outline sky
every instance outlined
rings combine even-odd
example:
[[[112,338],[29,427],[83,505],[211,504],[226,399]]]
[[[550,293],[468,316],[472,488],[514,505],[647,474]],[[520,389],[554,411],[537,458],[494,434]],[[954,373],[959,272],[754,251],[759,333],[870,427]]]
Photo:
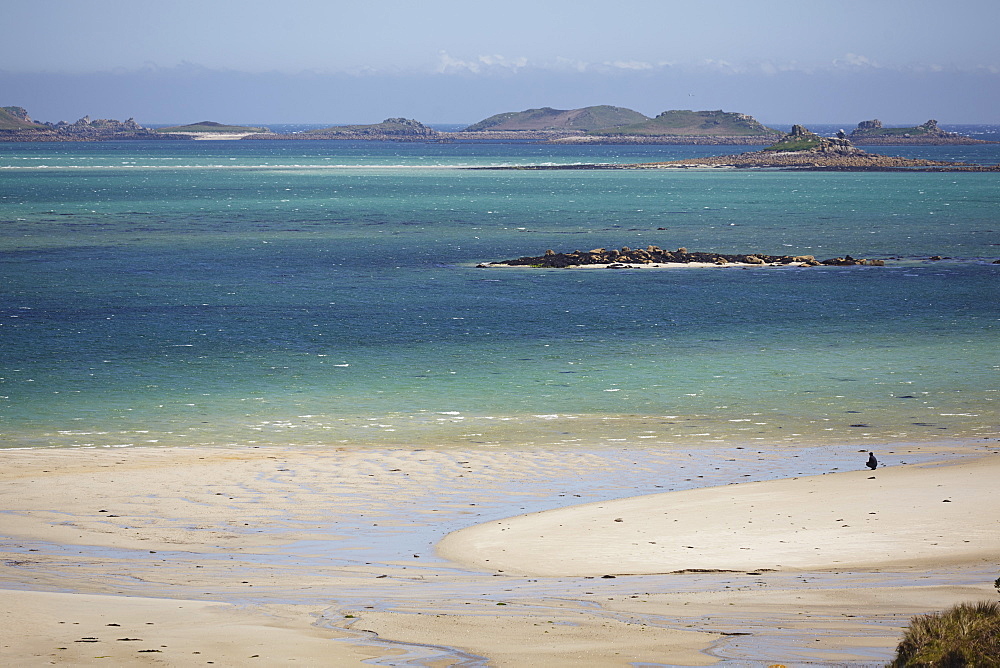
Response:
[[[207,120],[229,123],[373,123],[400,116],[428,123],[473,123],[496,113],[548,106],[563,109],[603,104],[627,107],[651,116],[669,109],[725,110],[751,114],[764,123],[845,123],[877,118],[888,124],[912,125],[933,118],[942,123],[1000,123],[1000,3],[996,0],[740,0],[492,0],[354,0],[168,0],[35,0],[7,4],[0,16],[0,106],[23,106],[34,119],[45,121],[133,117],[142,124],[185,123]]]

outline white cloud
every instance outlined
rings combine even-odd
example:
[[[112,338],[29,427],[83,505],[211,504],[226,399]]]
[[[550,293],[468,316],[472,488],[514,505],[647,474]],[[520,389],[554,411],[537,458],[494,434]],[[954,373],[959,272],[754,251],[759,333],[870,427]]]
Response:
[[[580,73],[586,72],[590,67],[588,63],[584,61],[559,56],[555,60],[553,66],[553,70],[568,70]]]
[[[500,54],[483,55],[467,60],[453,57],[446,52],[440,51],[434,71],[440,74],[468,73],[477,74],[484,74],[492,72],[515,72],[528,66],[530,61],[525,57],[509,58]]]
[[[744,68],[728,61],[719,59],[705,59],[699,64],[704,68],[714,71],[732,74],[738,74],[743,72]]]
[[[654,69],[654,65],[647,62],[629,60],[631,61],[615,61],[603,63],[607,66],[614,69],[627,70],[649,70]]]
[[[528,64],[528,59],[524,57],[511,58],[509,59],[501,55],[491,55],[487,56],[479,56],[479,62],[488,67],[516,70],[526,67]]]
[[[906,73],[988,72],[992,74],[1000,73],[1000,65],[985,64],[974,67],[961,67],[951,64],[884,63],[865,55],[851,52],[823,63],[792,60],[739,60],[716,58],[656,62],[626,58],[601,61],[590,61],[561,56],[543,60],[531,59],[524,56],[512,57],[496,53],[469,57],[455,57],[442,50],[431,69],[438,74],[460,74],[481,76],[510,75],[524,72],[543,73],[569,73],[603,75],[611,77],[642,73],[655,74],[670,71],[674,74],[721,74],[733,76],[780,76],[786,74],[817,75],[836,72],[887,71]]]
[[[876,68],[880,67],[878,63],[863,55],[852,53],[848,53],[841,59],[834,59],[833,63],[834,67],[841,67],[872,68]]]
[[[479,69],[479,64],[474,61],[466,61],[454,58],[444,51],[440,51],[437,64],[435,67],[435,72],[441,74],[464,72],[478,73]]]

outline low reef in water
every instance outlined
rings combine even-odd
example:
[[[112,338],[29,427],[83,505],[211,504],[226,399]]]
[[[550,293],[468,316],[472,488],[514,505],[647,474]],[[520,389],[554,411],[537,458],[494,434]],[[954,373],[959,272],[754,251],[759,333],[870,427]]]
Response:
[[[560,268],[593,265],[605,265],[615,269],[633,265],[728,265],[732,264],[752,266],[771,265],[826,266],[853,266],[858,265],[883,266],[885,261],[877,259],[859,259],[848,255],[819,261],[812,255],[776,256],[759,253],[727,254],[708,252],[689,252],[685,247],[673,251],[664,250],[657,246],[651,245],[642,250],[623,247],[619,250],[599,248],[588,251],[557,252],[550,250],[539,256],[529,256],[477,265],[484,268],[502,266],[524,266],[542,268]]]

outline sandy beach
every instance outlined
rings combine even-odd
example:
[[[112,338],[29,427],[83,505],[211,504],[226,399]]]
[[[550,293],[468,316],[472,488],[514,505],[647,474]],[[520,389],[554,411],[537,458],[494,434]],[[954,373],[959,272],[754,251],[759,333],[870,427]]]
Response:
[[[308,665],[354,665],[381,656],[383,665],[700,665],[753,663],[871,665],[889,658],[910,616],[964,601],[995,598],[996,558],[1000,551],[999,443],[983,441],[894,448],[882,456],[888,467],[869,472],[857,447],[810,452],[707,449],[693,452],[461,448],[240,448],[0,449],[0,614],[8,631],[0,645],[0,660],[7,665],[115,663],[121,665],[262,665],[293,660]]]
[[[189,138],[198,141],[231,141],[240,140],[250,135],[260,133],[248,132],[175,132],[173,133],[164,133],[176,136],[180,138]]]
[[[587,504],[484,524],[448,536],[439,549],[448,558],[474,567],[530,575],[652,574],[697,569],[740,571],[883,568],[956,563],[989,563],[1000,551],[1000,489],[994,484],[1000,473],[1000,456],[969,463],[888,468],[703,489]]]

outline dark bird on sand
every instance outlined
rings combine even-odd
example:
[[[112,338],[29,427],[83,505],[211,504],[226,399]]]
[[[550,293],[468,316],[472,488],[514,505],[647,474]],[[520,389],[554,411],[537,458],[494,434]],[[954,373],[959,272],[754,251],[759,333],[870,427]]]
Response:
[[[866,463],[867,467],[873,470],[877,469],[878,464],[877,460],[872,452],[869,452],[869,457]]]

